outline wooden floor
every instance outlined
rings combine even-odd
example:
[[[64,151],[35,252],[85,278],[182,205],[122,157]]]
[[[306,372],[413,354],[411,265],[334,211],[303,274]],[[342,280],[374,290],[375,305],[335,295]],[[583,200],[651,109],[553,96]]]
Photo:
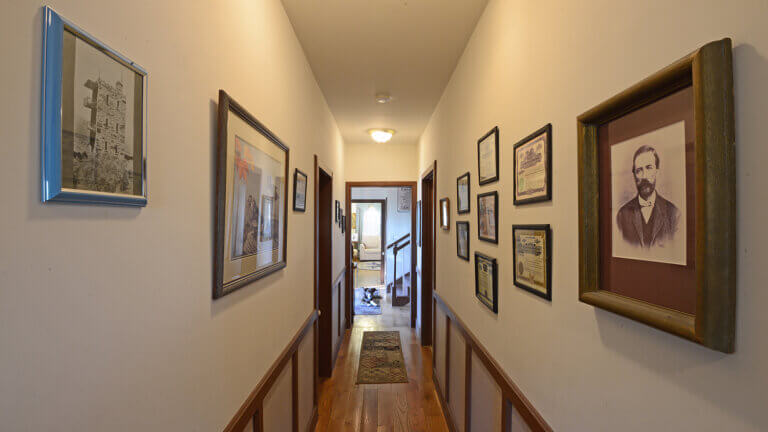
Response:
[[[432,366],[431,349],[421,347],[415,331],[410,328],[410,307],[393,307],[385,298],[382,302],[382,315],[356,316],[353,328],[346,333],[332,377],[320,383],[319,413],[316,431],[353,431],[357,432],[372,431],[378,432],[391,431],[449,431],[447,426],[432,383]],[[355,385],[363,331],[388,330],[399,331],[409,380],[408,384],[367,384]]]

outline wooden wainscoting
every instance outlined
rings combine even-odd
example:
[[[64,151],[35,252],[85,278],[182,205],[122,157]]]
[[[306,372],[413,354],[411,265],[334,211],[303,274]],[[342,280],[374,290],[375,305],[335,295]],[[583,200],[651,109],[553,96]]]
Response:
[[[538,432],[548,432],[553,430],[512,380],[506,374],[456,314],[437,293],[433,291],[433,301],[435,325],[435,335],[433,339],[433,379],[440,402],[446,415],[447,421],[452,431],[479,432],[498,430],[505,432],[516,430]]]
[[[224,430],[224,432],[262,432],[276,429],[296,432],[313,431],[317,421],[316,376],[317,372],[315,350],[318,312],[314,310],[291,341],[254,389]],[[303,363],[313,363],[311,368]]]
[[[332,371],[335,366],[337,358],[344,338],[344,332],[347,326],[345,312],[345,303],[351,300],[346,298],[346,291],[345,287],[346,279],[346,268],[342,268],[333,283],[332,288],[334,300],[333,313],[333,327],[332,344],[333,348],[332,361]]]

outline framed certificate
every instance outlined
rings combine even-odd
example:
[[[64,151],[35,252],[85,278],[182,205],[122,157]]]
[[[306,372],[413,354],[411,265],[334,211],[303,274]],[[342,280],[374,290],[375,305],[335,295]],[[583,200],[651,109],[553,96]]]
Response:
[[[478,170],[479,184],[483,185],[494,182],[499,180],[499,149],[498,145],[499,139],[499,133],[498,126],[494,128],[478,140],[477,146],[478,158]]]
[[[737,250],[736,245],[736,178],[732,48],[730,39],[723,39],[706,45],[586,112],[578,117],[579,245],[579,301],[613,312],[722,352],[731,353],[735,348]]]
[[[476,297],[487,307],[495,313],[498,313],[498,290],[497,285],[498,281],[497,260],[476,251],[475,256],[475,262],[476,266],[475,271]]]
[[[307,175],[301,171],[295,168],[294,175],[294,186],[293,207],[294,211],[305,212],[306,208]]]
[[[498,243],[498,191],[493,191],[477,195],[478,214],[478,239],[493,243]]]
[[[552,142],[552,124],[548,124],[520,141],[514,145],[514,201],[515,205],[551,200],[552,190],[551,180],[552,174],[551,152]]]
[[[457,178],[457,206],[456,204],[458,214],[464,214],[470,212],[470,205],[469,201],[470,197],[470,173],[466,171],[466,173]]]
[[[457,256],[463,260],[470,261],[469,248],[470,250],[469,225],[469,221],[456,221],[457,245]]]
[[[551,252],[550,225],[513,225],[514,285],[545,299],[551,301],[552,296],[551,289]]]

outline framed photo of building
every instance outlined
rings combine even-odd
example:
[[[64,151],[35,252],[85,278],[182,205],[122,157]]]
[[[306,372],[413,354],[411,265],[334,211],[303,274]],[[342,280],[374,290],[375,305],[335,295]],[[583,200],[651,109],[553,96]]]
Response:
[[[470,173],[466,171],[466,173],[457,178],[457,213],[461,214],[470,213]]]
[[[478,214],[478,239],[493,243],[498,243],[498,191],[493,191],[477,195]]]
[[[295,168],[294,175],[294,186],[293,207],[294,211],[305,212],[306,208],[306,200],[307,182],[308,178],[306,174],[299,170]]]
[[[548,124],[515,144],[513,148],[514,154],[514,204],[517,205],[551,200],[552,190],[552,125]]]
[[[216,183],[216,205],[213,298],[219,298],[286,266],[287,211],[289,149],[269,130],[224,91],[219,90]]]
[[[470,248],[469,225],[469,221],[456,221],[457,247],[457,256],[462,259],[468,261],[470,260],[470,256],[469,252]]]
[[[518,287],[545,299],[551,301],[552,297],[551,286],[551,250],[550,225],[513,225],[514,284]]]
[[[578,117],[580,301],[614,312],[719,351],[734,352],[735,330],[736,272],[735,185],[733,74],[731,40],[726,39],[710,43]]]
[[[440,199],[440,228],[444,230],[449,230],[450,216],[449,198],[448,197]]]
[[[495,313],[498,313],[498,277],[497,260],[481,253],[475,251],[475,273],[476,297],[487,307]]]
[[[499,177],[499,131],[498,126],[494,128],[477,141],[478,164],[478,176],[479,184],[483,185],[498,181]]]
[[[99,41],[48,7],[43,8],[43,38],[44,44],[42,128],[42,201],[135,206],[146,206],[148,197],[146,165],[147,143],[147,72],[135,63]]]

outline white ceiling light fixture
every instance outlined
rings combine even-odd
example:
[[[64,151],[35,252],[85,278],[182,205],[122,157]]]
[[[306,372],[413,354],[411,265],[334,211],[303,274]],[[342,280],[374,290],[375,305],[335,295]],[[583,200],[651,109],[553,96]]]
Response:
[[[385,143],[391,140],[392,136],[394,135],[395,131],[391,129],[371,129],[367,131],[375,142],[381,143]]]
[[[375,99],[377,103],[381,104],[385,104],[391,101],[392,99],[391,95],[388,93],[384,92],[380,92],[375,95]]]

